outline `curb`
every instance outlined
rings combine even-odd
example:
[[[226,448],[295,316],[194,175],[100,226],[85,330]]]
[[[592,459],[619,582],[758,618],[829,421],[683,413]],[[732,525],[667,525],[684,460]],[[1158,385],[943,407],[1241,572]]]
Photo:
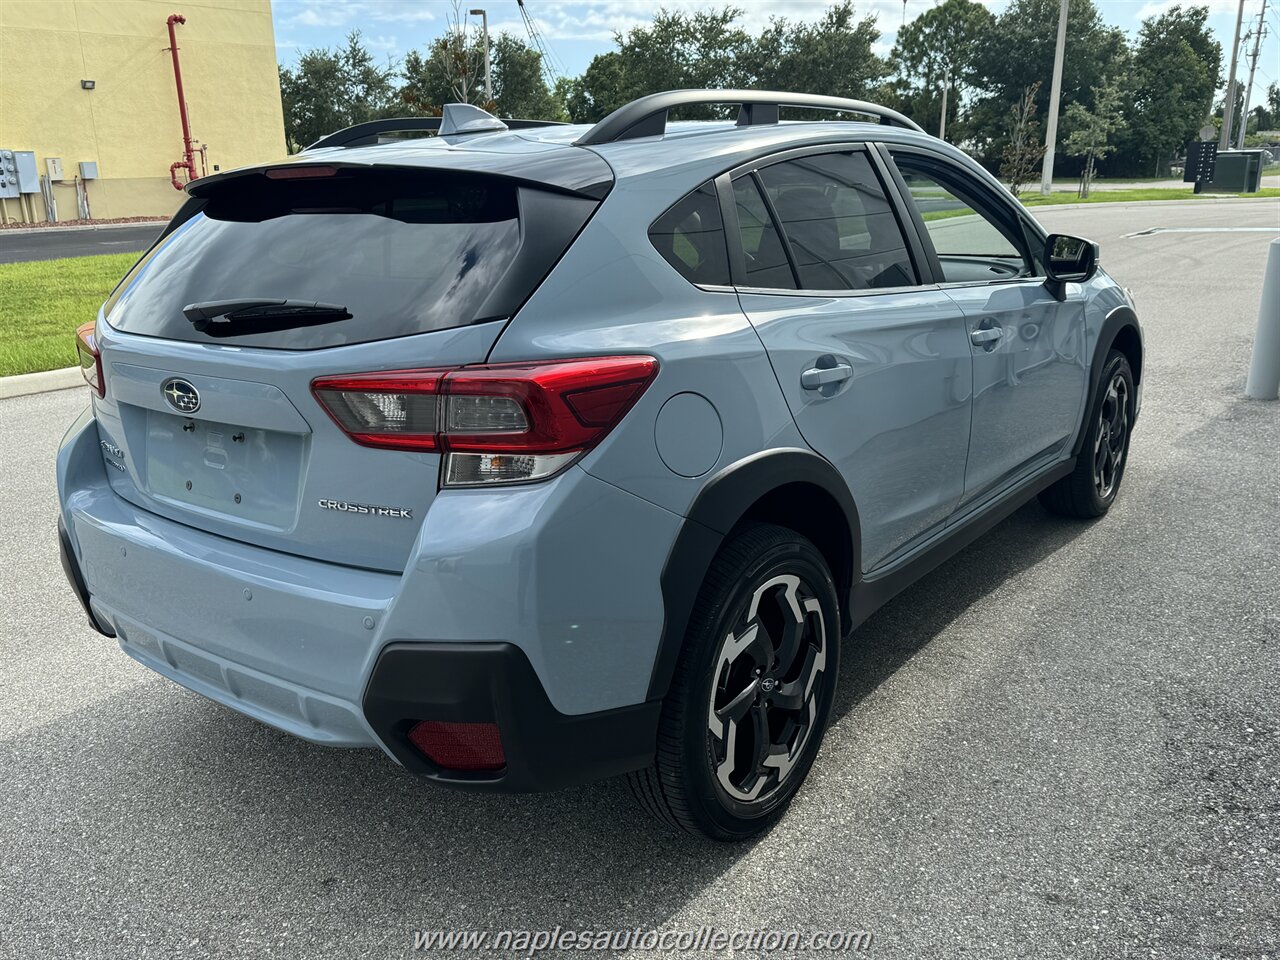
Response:
[[[0,377],[0,399],[14,398],[28,395],[61,390],[83,385],[84,381],[80,366],[49,371]]]
[[[1231,204],[1271,202],[1278,202],[1280,198],[1272,197],[1219,197],[1210,196],[1201,198],[1186,198],[1151,200],[1115,200],[1035,204],[1030,206],[1023,204],[1023,208],[1030,212],[1046,209],[1085,208],[1104,206],[1128,206],[1161,207],[1182,204],[1194,204],[1198,206],[1217,204]]]
[[[0,229],[0,237],[15,235],[26,235],[71,232],[84,232],[154,226],[159,232],[168,220],[146,220],[132,222],[89,225],[74,225],[14,228]]]

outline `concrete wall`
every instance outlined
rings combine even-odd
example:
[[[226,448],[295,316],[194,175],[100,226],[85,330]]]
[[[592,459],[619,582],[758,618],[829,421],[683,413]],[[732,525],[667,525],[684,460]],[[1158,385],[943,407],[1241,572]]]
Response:
[[[182,135],[166,23],[171,12],[185,15],[187,23],[176,27],[193,139],[206,145],[209,172],[216,163],[222,170],[281,157],[286,153],[270,0],[0,0],[0,148],[35,151],[40,174],[45,173],[45,157],[62,157],[66,181],[54,187],[59,220],[75,219],[77,210],[74,180],[80,160],[97,160],[100,179],[87,183],[94,218],[173,214],[184,196],[170,185],[169,165],[182,157]],[[6,200],[8,219],[24,219],[18,201]],[[45,219],[44,203],[34,195],[37,219]],[[82,90],[82,79],[95,80],[96,89]]]

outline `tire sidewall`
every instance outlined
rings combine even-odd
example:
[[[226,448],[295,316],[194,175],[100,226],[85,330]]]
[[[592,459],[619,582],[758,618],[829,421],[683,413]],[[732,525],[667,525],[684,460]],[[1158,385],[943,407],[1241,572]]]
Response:
[[[805,538],[795,535],[782,542],[773,544],[750,561],[725,596],[720,597],[710,627],[701,634],[691,665],[692,673],[688,694],[693,700],[685,714],[689,719],[683,732],[683,756],[687,784],[712,833],[727,837],[744,836],[757,833],[783,812],[808,774],[821,745],[832,707],[839,666],[840,615],[834,582],[821,554]],[[755,590],[764,582],[783,573],[797,574],[820,602],[826,635],[827,661],[821,679],[818,707],[813,728],[802,754],[781,788],[762,801],[745,803],[727,795],[714,773],[706,722],[713,676],[723,638],[737,626]]]

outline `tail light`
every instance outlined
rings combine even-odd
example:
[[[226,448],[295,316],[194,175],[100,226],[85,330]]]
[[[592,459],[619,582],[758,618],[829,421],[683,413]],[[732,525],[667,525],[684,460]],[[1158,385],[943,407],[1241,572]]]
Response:
[[[338,425],[358,444],[386,449],[441,452],[444,456],[444,486],[469,486],[540,480],[554,475],[602,440],[630,409],[656,375],[658,361],[645,355],[413,370],[317,378],[311,385],[316,398]]]
[[[498,727],[495,723],[420,721],[408,733],[409,741],[432,762],[445,770],[458,771],[499,771],[505,767],[505,756]]]
[[[76,329],[76,347],[79,362],[84,379],[100,398],[105,397],[105,385],[100,354],[96,343],[95,322],[87,322]]]

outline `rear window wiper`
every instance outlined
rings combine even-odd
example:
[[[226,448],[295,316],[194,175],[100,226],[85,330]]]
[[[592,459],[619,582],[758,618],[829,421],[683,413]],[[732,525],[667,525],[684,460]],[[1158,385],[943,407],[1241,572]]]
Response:
[[[183,308],[183,313],[196,330],[212,337],[227,337],[247,334],[272,332],[315,324],[321,324],[350,319],[352,315],[344,305],[293,299],[242,298],[192,303]]]

